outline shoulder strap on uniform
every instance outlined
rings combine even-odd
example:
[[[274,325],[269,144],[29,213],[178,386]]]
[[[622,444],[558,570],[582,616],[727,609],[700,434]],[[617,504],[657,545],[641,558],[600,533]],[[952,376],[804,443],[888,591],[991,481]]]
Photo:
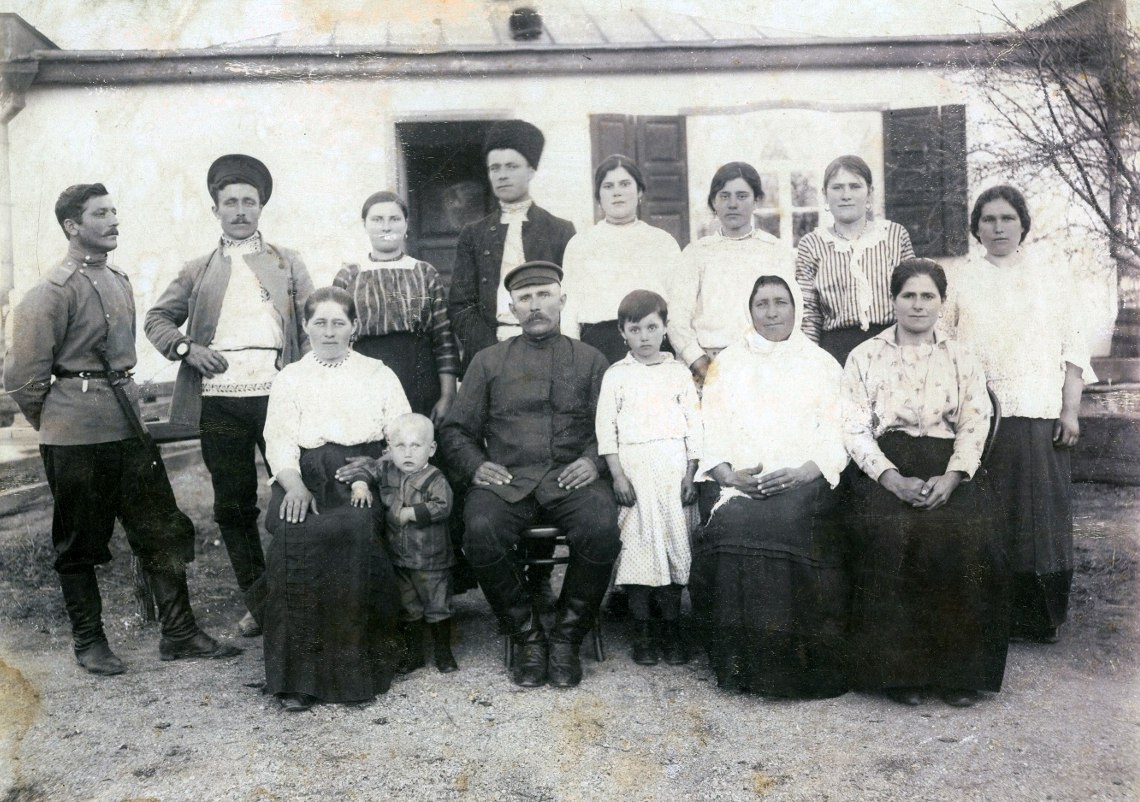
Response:
[[[63,286],[70,278],[74,274],[76,267],[69,265],[66,261],[55,266],[49,270],[46,276],[46,280],[59,286]]]

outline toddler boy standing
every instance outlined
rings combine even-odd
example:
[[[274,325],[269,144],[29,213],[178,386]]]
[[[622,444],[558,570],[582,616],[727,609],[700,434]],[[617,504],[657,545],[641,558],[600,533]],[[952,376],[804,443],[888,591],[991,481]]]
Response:
[[[388,427],[386,435],[391,458],[360,466],[366,477],[352,476],[353,503],[371,503],[370,480],[377,485],[381,502],[385,509],[385,536],[389,555],[393,564],[402,607],[400,627],[403,636],[405,653],[397,671],[405,674],[424,666],[423,633],[425,621],[431,628],[436,668],[443,673],[457,671],[458,666],[451,651],[451,617],[450,570],[456,563],[448,528],[448,520],[453,501],[451,488],[440,470],[427,462],[436,450],[433,425],[426,416],[413,413],[399,416]]]

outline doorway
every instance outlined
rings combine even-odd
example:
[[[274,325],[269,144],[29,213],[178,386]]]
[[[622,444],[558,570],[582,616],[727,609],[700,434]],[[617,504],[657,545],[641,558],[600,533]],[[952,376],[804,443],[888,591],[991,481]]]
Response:
[[[456,240],[462,227],[488,214],[494,207],[494,198],[487,180],[482,150],[487,131],[494,121],[473,121],[400,123],[396,125],[397,140],[402,154],[410,216],[408,236],[410,254],[435,266],[445,286],[449,287],[454,265]]]

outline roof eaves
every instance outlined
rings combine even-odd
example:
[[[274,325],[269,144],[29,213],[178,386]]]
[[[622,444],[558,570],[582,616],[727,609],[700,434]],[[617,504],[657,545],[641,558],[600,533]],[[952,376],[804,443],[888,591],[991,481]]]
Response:
[[[512,75],[558,75],[740,70],[886,68],[898,67],[943,68],[983,63],[988,54],[1009,47],[1015,40],[1011,34],[991,35],[821,39],[778,39],[590,45],[558,45],[547,43],[514,43],[510,46],[385,48],[376,46],[296,47],[264,47],[162,51],[36,51],[30,56],[40,63],[36,83],[76,85],[240,80],[338,78],[350,79]]]

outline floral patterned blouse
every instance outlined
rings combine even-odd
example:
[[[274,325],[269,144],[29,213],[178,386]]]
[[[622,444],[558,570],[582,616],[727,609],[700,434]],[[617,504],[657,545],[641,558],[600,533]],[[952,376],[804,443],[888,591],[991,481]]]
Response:
[[[969,479],[978,468],[988,432],[992,411],[986,387],[985,376],[979,362],[959,343],[936,336],[933,344],[899,346],[896,342],[896,326],[892,326],[875,337],[861,344],[850,354],[843,373],[844,417],[844,442],[850,456],[867,475],[876,481],[884,471],[896,468],[885,456],[877,444],[877,439],[888,432],[899,431],[915,437],[954,439],[954,451],[945,471],[962,471]]]

